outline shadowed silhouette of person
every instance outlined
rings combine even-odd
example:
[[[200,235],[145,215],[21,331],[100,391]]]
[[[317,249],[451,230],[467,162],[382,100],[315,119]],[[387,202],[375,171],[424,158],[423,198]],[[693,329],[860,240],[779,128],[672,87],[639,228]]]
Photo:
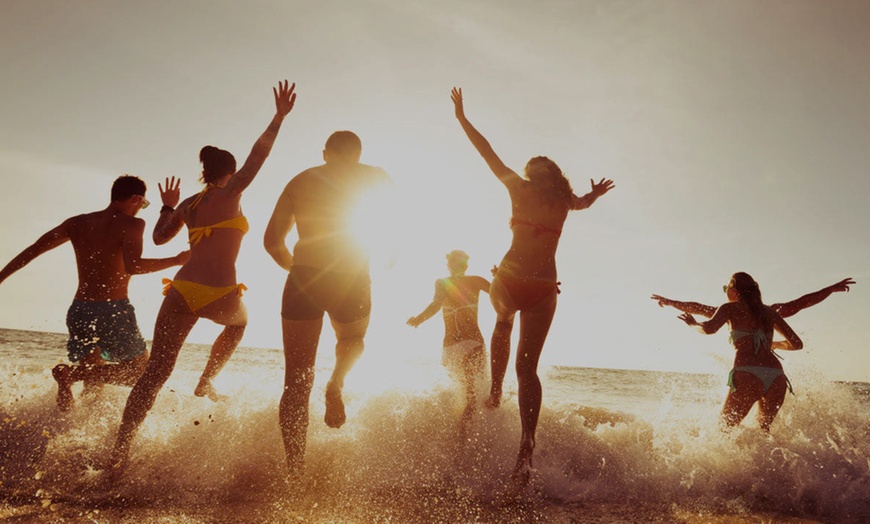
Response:
[[[523,178],[505,165],[494,151],[488,141],[476,130],[465,116],[461,89],[454,88],[451,94],[456,118],[472,144],[508,192],[512,210],[510,223],[512,238],[510,247],[495,271],[489,295],[498,317],[491,340],[491,390],[487,405],[494,408],[500,405],[503,381],[510,354],[510,338],[516,313],[520,312],[520,329],[516,361],[518,396],[522,433],[516,464],[512,476],[516,488],[522,488],[528,483],[535,444],[535,434],[541,406],[542,392],[537,366],[556,308],[558,287],[555,257],[563,226],[569,211],[586,209],[614,187],[612,180],[602,179],[597,183],[591,180],[591,191],[583,196],[575,195],[568,180],[553,161],[545,157],[534,157],[526,164]]]
[[[285,369],[284,388],[279,407],[279,416],[288,469],[292,475],[300,475],[306,447],[310,397],[314,380],[314,368],[324,314],[328,315],[336,337],[335,365],[325,391],[326,407],[324,421],[329,427],[338,428],[344,424],[346,416],[342,394],[345,378],[363,352],[371,307],[371,284],[368,255],[355,235],[349,216],[360,199],[371,192],[392,185],[383,169],[359,163],[362,150],[360,138],[350,131],[336,131],[327,139],[323,153],[324,164],[305,170],[291,179],[279,197],[264,236],[264,246],[276,263],[288,272],[283,293],[281,310]],[[298,238],[291,254],[286,244],[286,237],[295,226]]]
[[[443,312],[444,330],[442,363],[451,375],[465,389],[466,403],[462,417],[463,429],[470,420],[475,410],[477,384],[485,374],[486,358],[486,350],[483,337],[478,324],[478,301],[480,292],[489,293],[491,283],[481,276],[466,275],[469,257],[464,251],[454,250],[447,254],[447,266],[450,273],[449,277],[436,280],[433,300],[421,313],[408,319],[407,324],[415,328],[435,315],[439,310]]]
[[[128,299],[128,286],[131,275],[154,272],[185,263],[190,256],[187,250],[173,257],[157,259],[142,258],[144,220],[135,217],[140,209],[147,207],[146,184],[138,177],[125,175],[116,179],[112,186],[110,203],[106,209],[69,218],[45,234],[6,265],[0,272],[0,283],[40,255],[69,241],[75,253],[78,273],[78,287],[66,319],[69,332],[67,347],[69,360],[77,365],[59,364],[51,371],[58,385],[57,404],[61,410],[69,410],[73,404],[72,384],[84,380],[86,389],[98,388],[103,384],[131,386],[141,374],[148,360],[146,343],[140,332],[133,307]]]
[[[186,199],[176,208],[179,198],[179,185],[174,178],[166,180],[166,189],[161,188],[161,196],[164,204],[153,234],[155,243],[160,244],[171,240],[186,225],[191,246],[191,259],[181,267],[173,280],[165,281],[164,298],[155,323],[152,356],[145,371],[132,390],[126,404],[111,460],[112,467],[120,468],[126,462],[131,441],[173,370],[180,350],[190,331],[200,318],[205,318],[225,327],[214,344],[203,374],[194,394],[218,399],[210,381],[221,369],[239,344],[247,323],[247,312],[241,300],[242,284],[237,283],[235,264],[248,223],[241,211],[240,202],[242,194],[254,179],[270,153],[284,119],[295,104],[295,84],[289,86],[286,80],[273,89],[276,112],[266,129],[256,141],[243,166],[237,172],[235,159],[230,152],[211,146],[202,147],[200,158],[203,164],[202,180],[207,184],[199,193]]]

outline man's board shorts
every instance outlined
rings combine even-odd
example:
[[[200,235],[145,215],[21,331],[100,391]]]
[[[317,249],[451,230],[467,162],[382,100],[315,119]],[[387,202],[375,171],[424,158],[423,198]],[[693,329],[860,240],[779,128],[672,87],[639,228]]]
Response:
[[[68,311],[66,320],[69,333],[67,346],[69,361],[78,362],[98,347],[102,359],[111,362],[123,362],[131,360],[144,353],[146,349],[146,343],[139,330],[134,309],[128,299],[108,301],[73,301]]]
[[[306,266],[292,266],[286,281],[283,294],[281,317],[288,320],[313,320],[322,318],[324,312],[328,313],[331,320],[341,323],[350,323],[368,317],[371,311],[371,281],[368,272],[357,272],[353,273],[324,270]]]

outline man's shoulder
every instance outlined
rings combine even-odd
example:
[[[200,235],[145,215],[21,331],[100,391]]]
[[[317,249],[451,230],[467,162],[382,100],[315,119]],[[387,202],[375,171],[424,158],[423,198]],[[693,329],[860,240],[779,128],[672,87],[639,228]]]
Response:
[[[144,219],[110,210],[102,210],[75,216],[68,219],[69,223],[73,225],[96,224],[107,224],[111,227],[123,228],[138,227],[144,226]]]
[[[385,170],[380,167],[361,163],[357,165],[360,173],[370,176],[374,178],[383,179],[389,180],[389,176]]]

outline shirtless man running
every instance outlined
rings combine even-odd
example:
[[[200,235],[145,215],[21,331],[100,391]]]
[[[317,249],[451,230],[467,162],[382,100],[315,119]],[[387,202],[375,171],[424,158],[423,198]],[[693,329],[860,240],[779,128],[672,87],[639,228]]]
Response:
[[[71,217],[43,235],[0,270],[0,283],[40,255],[70,241],[75,252],[78,274],[78,288],[67,314],[69,337],[67,345],[69,360],[77,365],[59,364],[51,371],[58,385],[57,403],[61,410],[69,410],[73,405],[72,383],[83,380],[88,387],[109,384],[132,386],[143,371],[148,358],[145,341],[139,330],[134,309],[128,298],[128,285],[131,275],[154,272],[184,263],[189,257],[187,250],[173,257],[157,259],[142,259],[144,220],[135,217],[139,210],[147,206],[145,183],[136,176],[124,175],[115,180],[112,187],[110,205],[103,210]]]
[[[338,429],[346,419],[342,393],[345,377],[362,353],[371,309],[369,258],[352,232],[349,215],[358,199],[373,189],[390,187],[391,181],[383,169],[359,163],[362,141],[351,131],[337,131],[328,138],[323,153],[324,164],[306,170],[292,178],[281,194],[265,231],[264,246],[276,263],[289,272],[283,294],[281,315],[285,358],[285,385],[279,408],[280,422],[289,471],[295,474],[300,471],[306,446],[309,400],[314,380],[314,366],[324,313],[328,314],[336,336],[336,363],[326,389],[325,424]],[[299,239],[291,253],[284,241],[295,224]]]

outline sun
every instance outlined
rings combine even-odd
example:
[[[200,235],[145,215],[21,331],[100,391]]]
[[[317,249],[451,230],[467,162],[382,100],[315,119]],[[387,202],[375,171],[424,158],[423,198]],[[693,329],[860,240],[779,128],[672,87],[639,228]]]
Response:
[[[376,186],[367,189],[358,196],[354,204],[348,211],[348,222],[351,236],[358,245],[371,257],[395,251],[394,240],[395,234],[394,227],[396,218],[395,213],[396,204],[394,192],[387,187],[381,186]]]

